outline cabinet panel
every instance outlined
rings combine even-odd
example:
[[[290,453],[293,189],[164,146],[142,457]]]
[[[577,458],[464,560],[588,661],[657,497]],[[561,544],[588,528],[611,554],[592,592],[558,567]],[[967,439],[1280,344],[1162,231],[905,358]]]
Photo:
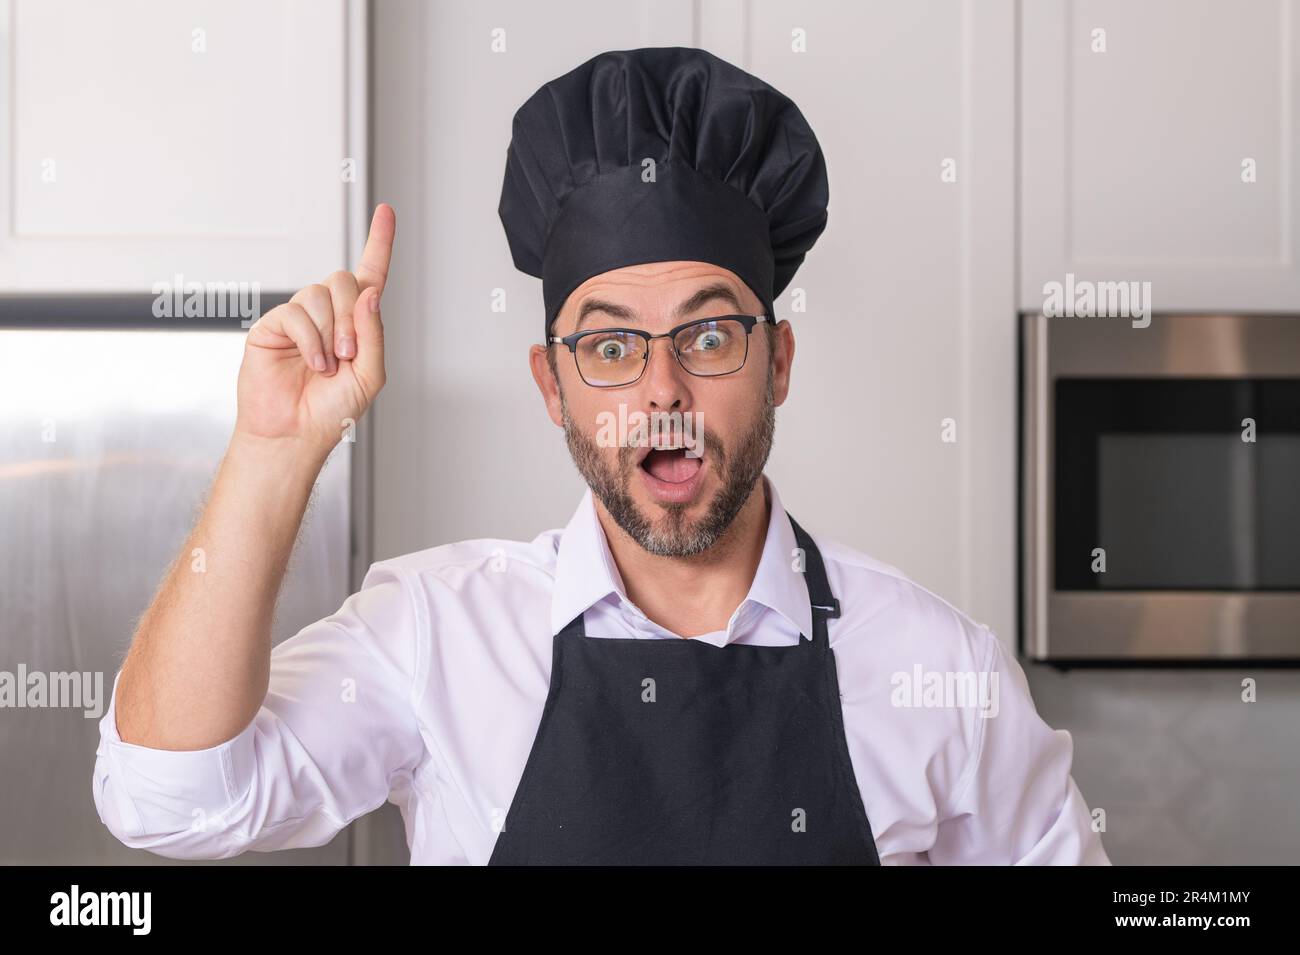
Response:
[[[341,169],[346,154],[347,54],[344,0],[218,4],[199,0],[103,4],[72,0],[12,0],[0,7],[0,39],[12,65],[0,81],[3,125],[11,147],[0,160],[0,289],[31,291],[144,290],[181,272],[187,281],[242,281],[294,288],[342,265],[347,195]]]
[[[1300,302],[1300,270],[1293,241],[1300,222],[1300,199],[1296,190],[1297,126],[1294,115],[1300,91],[1300,67],[1295,59],[1300,28],[1294,0],[1256,0],[1231,4],[1206,0],[1153,0],[1142,4],[1098,1],[1021,4],[1022,309],[1042,309],[1045,282],[1065,282],[1069,272],[1079,281],[1149,281],[1155,311],[1293,311]]]

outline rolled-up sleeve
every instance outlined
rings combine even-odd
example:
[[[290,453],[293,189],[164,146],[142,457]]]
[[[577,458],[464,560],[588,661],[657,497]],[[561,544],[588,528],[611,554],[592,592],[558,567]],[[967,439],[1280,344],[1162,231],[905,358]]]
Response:
[[[1071,774],[1073,742],[1068,731],[1051,729],[1036,711],[1022,667],[987,628],[982,628],[987,643],[984,668],[991,687],[996,686],[996,709],[974,713],[973,754],[928,855],[933,864],[1110,865],[1086,803]]]
[[[251,849],[264,851],[323,845],[354,819],[384,804],[399,777],[412,775],[425,752],[412,693],[423,620],[399,569],[371,566],[360,591],[348,598],[336,613],[307,626],[272,650],[268,693],[253,720],[235,737],[207,749],[187,751],[158,750],[122,741],[116,726],[116,676],[108,709],[101,719],[92,784],[95,806],[103,823],[124,844],[174,858],[226,858]]]

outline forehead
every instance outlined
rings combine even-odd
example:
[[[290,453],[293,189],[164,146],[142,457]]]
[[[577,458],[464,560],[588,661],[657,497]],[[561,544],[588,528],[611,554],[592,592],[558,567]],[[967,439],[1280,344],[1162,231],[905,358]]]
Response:
[[[587,280],[570,294],[557,316],[556,329],[572,330],[582,313],[598,302],[617,305],[648,322],[673,321],[676,309],[703,289],[716,286],[730,291],[745,313],[761,310],[756,296],[733,271],[707,263],[688,261],[676,261],[632,265],[602,273]]]

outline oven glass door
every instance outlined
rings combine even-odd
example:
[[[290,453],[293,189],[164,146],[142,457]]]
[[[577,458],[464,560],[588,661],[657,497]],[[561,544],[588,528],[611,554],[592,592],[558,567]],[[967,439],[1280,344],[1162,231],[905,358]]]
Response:
[[[1054,580],[1056,591],[1300,591],[1300,378],[1105,378],[1061,377],[1055,381]]]

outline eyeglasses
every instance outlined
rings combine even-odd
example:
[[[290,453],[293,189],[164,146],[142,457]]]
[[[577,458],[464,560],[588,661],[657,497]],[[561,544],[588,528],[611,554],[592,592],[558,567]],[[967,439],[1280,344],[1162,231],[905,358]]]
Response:
[[[689,373],[701,377],[713,377],[735,373],[743,367],[747,357],[749,335],[756,324],[771,321],[767,316],[729,315],[690,321],[657,336],[637,329],[613,328],[586,330],[563,337],[547,337],[548,344],[563,344],[574,354],[579,374],[587,385],[594,387],[618,387],[630,385],[639,380],[648,364],[651,344],[656,338],[670,339],[673,353],[681,367]]]

